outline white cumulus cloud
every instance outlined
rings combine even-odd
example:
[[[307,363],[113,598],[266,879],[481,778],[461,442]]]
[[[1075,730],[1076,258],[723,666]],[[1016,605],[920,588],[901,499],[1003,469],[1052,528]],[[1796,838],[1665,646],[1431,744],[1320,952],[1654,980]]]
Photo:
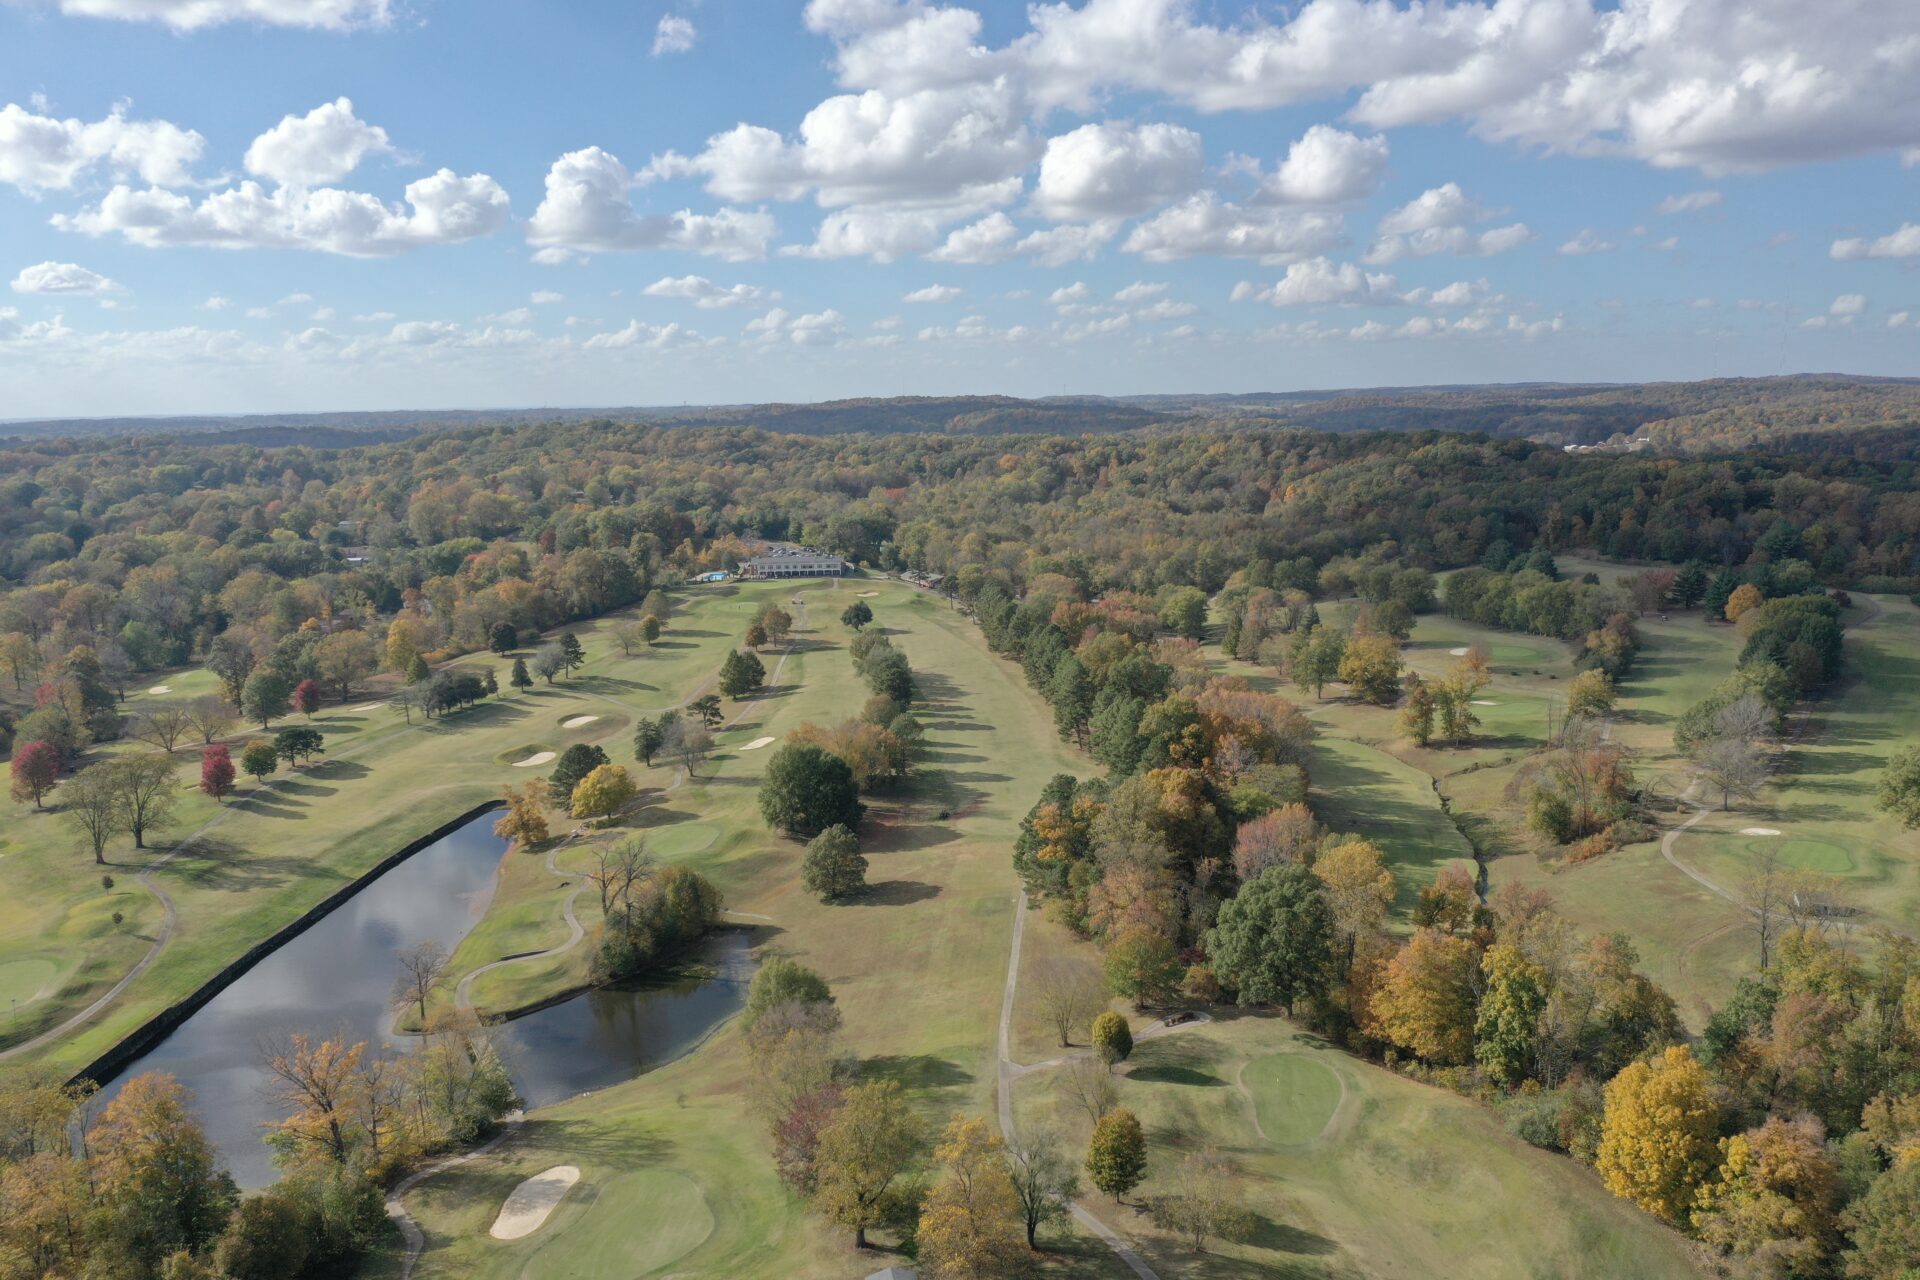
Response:
[[[770,295],[758,286],[743,284],[723,286],[705,277],[691,274],[680,277],[665,277],[646,286],[642,292],[648,296],[686,300],[703,309],[717,309],[754,304]]]
[[[53,190],[68,190],[98,168],[117,178],[135,177],[154,185],[176,185],[191,181],[191,169],[204,153],[205,139],[198,133],[164,121],[128,119],[125,105],[118,105],[103,119],[89,122],[74,118],[58,118],[11,103],[0,108],[0,180],[30,194]]]
[[[1199,181],[1205,163],[1200,135],[1180,126],[1165,124],[1132,125],[1116,121],[1088,124],[1048,140],[1040,165],[1034,203],[1039,212],[1058,221],[1075,221],[1142,213],[1191,193]]]
[[[304,116],[287,115],[272,128],[255,138],[244,156],[247,171],[285,185],[312,186],[335,182],[347,176],[369,155],[388,154],[394,151],[385,130],[357,119],[350,99],[342,97],[313,109]]]
[[[11,283],[12,291],[23,294],[97,296],[119,291],[122,287],[109,278],[73,263],[46,261],[22,269]]]
[[[678,249],[735,261],[761,259],[777,229],[770,214],[725,208],[708,215],[685,210],[664,214],[641,215],[629,197],[635,178],[616,157],[596,146],[562,155],[550,168],[545,183],[545,197],[526,226],[529,241],[543,250],[542,262],[564,261],[575,252],[662,249]]]

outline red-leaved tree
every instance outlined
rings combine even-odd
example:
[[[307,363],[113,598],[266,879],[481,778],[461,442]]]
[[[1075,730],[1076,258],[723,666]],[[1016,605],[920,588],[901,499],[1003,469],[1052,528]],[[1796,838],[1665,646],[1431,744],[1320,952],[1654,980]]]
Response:
[[[15,750],[11,764],[11,796],[18,803],[31,798],[37,808],[42,807],[43,797],[54,788],[59,774],[60,760],[57,750],[49,743],[42,741],[31,741],[20,746]]]
[[[293,706],[310,719],[319,708],[321,703],[321,692],[316,682],[311,679],[301,680],[293,692]]]
[[[200,788],[207,795],[223,802],[225,796],[233,791],[236,779],[236,769],[225,744],[216,743],[205,748],[203,755]]]

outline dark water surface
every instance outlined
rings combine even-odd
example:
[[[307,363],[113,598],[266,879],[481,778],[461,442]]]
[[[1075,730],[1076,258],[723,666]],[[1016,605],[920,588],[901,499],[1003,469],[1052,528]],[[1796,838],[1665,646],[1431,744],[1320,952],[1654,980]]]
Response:
[[[147,1071],[168,1071],[194,1092],[196,1110],[229,1169],[243,1187],[264,1186],[277,1176],[261,1135],[285,1115],[265,1094],[271,1078],[261,1063],[261,1043],[296,1032],[315,1038],[339,1036],[405,1053],[410,1038],[393,1036],[391,997],[401,949],[432,939],[451,952],[486,912],[507,843],[492,834],[494,812],[476,817],[381,875],[323,919],[257,963],[124,1072],[119,1080]],[[742,1004],[751,966],[747,934],[726,930],[709,938],[691,956],[682,976],[641,986],[587,992],[499,1027],[496,1040],[519,1091],[535,1107],[625,1080],[684,1052]],[[96,1108],[117,1093],[117,1082],[103,1090]]]

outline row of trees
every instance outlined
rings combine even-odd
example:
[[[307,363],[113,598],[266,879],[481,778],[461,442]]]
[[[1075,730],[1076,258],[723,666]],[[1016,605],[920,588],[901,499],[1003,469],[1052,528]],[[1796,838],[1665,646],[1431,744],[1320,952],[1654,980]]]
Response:
[[[860,1065],[840,1044],[840,1015],[827,985],[817,974],[786,958],[765,960],[751,983],[742,1020],[753,1078],[753,1105],[767,1127],[777,1173],[822,1219],[852,1232],[855,1248],[866,1248],[869,1231],[888,1230],[911,1242],[917,1263],[932,1276],[983,1280],[1027,1274],[1043,1228],[1066,1218],[1081,1189],[1081,1177],[1116,1200],[1133,1192],[1145,1179],[1148,1155],[1144,1130],[1133,1113],[1113,1106],[1106,1090],[1084,1158],[1076,1165],[1057,1132],[1035,1131],[1014,1142],[993,1136],[985,1119],[955,1115],[936,1136],[892,1080],[862,1080]],[[1181,1163],[1149,1206],[1157,1218],[1190,1239],[1196,1249],[1209,1237],[1239,1238],[1252,1224],[1233,1208],[1228,1168],[1217,1152],[1203,1151]]]

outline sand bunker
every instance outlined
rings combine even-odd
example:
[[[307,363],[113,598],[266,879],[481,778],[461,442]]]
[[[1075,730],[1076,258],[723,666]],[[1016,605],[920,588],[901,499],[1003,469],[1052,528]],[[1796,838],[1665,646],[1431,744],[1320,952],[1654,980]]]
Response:
[[[880,593],[877,591],[868,591],[866,592],[857,593],[858,597],[866,598],[877,597]]]
[[[1457,647],[1449,650],[1450,656],[1463,657],[1469,653],[1469,647]]]
[[[598,715],[589,714],[572,717],[562,722],[562,727],[570,729],[582,727],[601,719]]]
[[[580,1177],[579,1168],[569,1165],[554,1167],[521,1183],[507,1198],[490,1230],[494,1238],[504,1240],[520,1239],[539,1229]]]
[[[552,751],[541,751],[513,763],[512,767],[532,767],[548,763],[555,758],[556,753]]]
[[[763,736],[743,746],[741,751],[751,751],[763,748],[774,742],[776,737],[768,736]]]
[[[352,713],[368,713],[379,710],[384,704],[377,702],[373,702],[351,708]]]
[[[1472,700],[1472,705],[1476,706],[1491,707],[1500,705],[1496,701],[1480,699]]]
[[[169,685],[162,684],[151,687],[146,691],[150,694],[158,695],[162,695],[172,692]]]
[[[1741,829],[1740,834],[1750,836],[1770,837],[1782,835],[1781,830],[1764,827],[1748,827]]]

